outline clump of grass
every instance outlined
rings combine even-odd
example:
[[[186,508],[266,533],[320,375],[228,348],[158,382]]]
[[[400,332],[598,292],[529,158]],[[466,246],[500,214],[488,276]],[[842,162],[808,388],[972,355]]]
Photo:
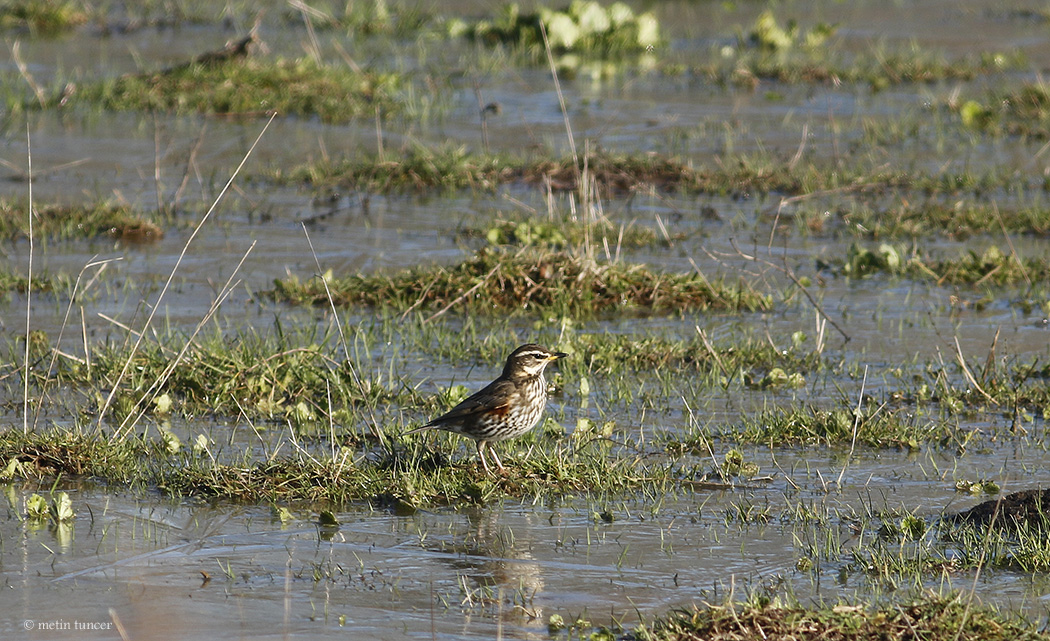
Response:
[[[891,398],[900,403],[920,404],[934,402],[955,414],[977,409],[995,408],[1011,419],[1011,429],[1020,431],[1037,416],[1050,420],[1050,364],[1037,362],[1003,364],[990,357],[983,368],[973,367],[969,375],[958,365],[956,371],[945,367],[928,365],[922,375],[914,377],[911,386],[891,393]],[[953,380],[965,381],[965,384],[952,384]]]
[[[1017,88],[1006,91],[994,91],[983,100],[974,99],[950,103],[946,106],[958,115],[962,124],[967,128],[994,134],[1017,136],[1042,140],[1050,138],[1050,87],[1042,83],[1027,83]]]
[[[843,231],[850,235],[876,239],[890,239],[902,237],[920,238],[931,235],[941,235],[954,240],[964,240],[976,234],[999,234],[1004,227],[1008,232],[1040,236],[1050,235],[1050,210],[1033,207],[1000,210],[995,204],[974,202],[970,199],[949,204],[932,199],[908,199],[888,205],[874,206],[859,201],[852,207],[838,205],[831,209],[817,206],[804,206],[795,213],[799,228],[814,233]]]
[[[578,191],[581,165],[585,167],[588,184],[593,181],[604,194],[625,194],[648,188],[687,193],[700,193],[745,198],[760,194],[802,195],[827,190],[877,197],[896,189],[918,192],[929,198],[939,194],[981,193],[1015,184],[1017,178],[1003,172],[928,175],[914,172],[889,171],[837,166],[823,168],[815,164],[800,163],[795,165],[781,159],[765,156],[736,156],[720,158],[714,167],[695,166],[689,161],[663,154],[594,152],[581,159],[579,166],[572,158],[527,158],[475,153],[463,146],[445,146],[432,150],[417,145],[404,149],[396,159],[357,156],[336,160],[326,159],[287,169],[273,167],[266,177],[277,182],[305,184],[318,189],[356,190],[372,192],[424,191],[435,189],[463,189],[492,190],[500,185],[518,183],[548,187],[555,191]]]
[[[307,58],[297,60],[248,58],[233,58],[215,63],[197,62],[154,73],[132,74],[83,84],[70,96],[56,94],[46,106],[57,107],[64,97],[69,103],[89,104],[116,111],[171,111],[177,113],[209,113],[259,118],[274,111],[280,114],[319,118],[330,123],[346,122],[360,116],[388,115],[401,110],[401,104],[396,95],[403,83],[403,76],[355,71],[343,66],[319,64]]]
[[[376,192],[393,192],[406,190],[451,189],[468,188],[490,190],[501,184],[516,180],[517,168],[521,163],[502,156],[484,156],[471,153],[464,146],[445,146],[436,150],[415,145],[405,150],[396,161],[358,155],[338,161],[324,160],[290,169],[274,168],[268,177],[282,183],[304,183],[320,188],[344,188]]]
[[[614,312],[653,313],[686,310],[724,309],[753,311],[769,309],[772,304],[770,297],[756,292],[742,283],[734,287],[719,281],[710,281],[701,275],[656,272],[645,266],[616,262],[600,262],[564,252],[524,250],[514,253],[484,248],[468,260],[450,267],[419,267],[391,274],[353,275],[338,278],[328,275],[303,282],[294,276],[275,280],[275,288],[267,293],[276,300],[299,304],[327,305],[329,293],[336,305],[360,304],[397,309],[415,308],[444,309],[460,303],[468,312],[489,314],[536,313],[573,317],[592,317],[596,314]]]
[[[46,273],[33,273],[32,284],[34,292],[69,291],[72,287],[72,280],[64,276],[51,276]],[[24,293],[29,289],[29,279],[25,276],[10,271],[5,267],[0,267],[0,294],[8,294],[13,292]]]
[[[90,238],[102,235],[127,242],[143,243],[154,242],[163,238],[163,230],[155,223],[127,206],[99,203],[91,206],[46,204],[34,203],[33,233],[40,237],[50,237],[63,240],[77,238]],[[27,214],[28,204],[0,198],[0,238],[11,240],[27,236],[29,232]]]
[[[932,639],[975,638],[990,641],[1044,641],[1049,637],[1028,624],[1007,619],[994,611],[967,604],[965,597],[957,595],[952,597],[930,596],[901,605],[876,609],[869,606],[829,606],[811,609],[771,605],[768,600],[675,610],[652,624],[642,626],[625,638],[635,641],[685,641],[693,639],[733,639],[737,641],[765,641],[769,639],[836,639],[840,641],[904,641],[917,638]]]
[[[9,30],[24,29],[33,34],[45,36],[54,36],[87,22],[88,15],[80,8],[79,3],[63,0],[15,0],[11,2],[5,2],[0,8],[0,30]]]
[[[447,147],[431,150],[416,146],[406,150],[399,161],[357,157],[334,162],[326,160],[287,170],[274,169],[270,178],[283,182],[304,182],[315,187],[387,192],[404,190],[453,189],[468,188],[490,190],[499,185],[518,182],[535,185],[547,184],[555,191],[577,190],[580,171],[571,158],[530,160],[472,153],[464,147]],[[825,184],[818,178],[792,172],[782,163],[754,163],[742,159],[717,170],[699,170],[680,160],[654,154],[641,155],[597,153],[585,158],[588,176],[605,193],[628,193],[645,185],[667,190],[729,194],[776,191],[798,193]]]
[[[544,55],[545,47],[540,25],[546,30],[551,50],[556,54],[576,53],[588,55],[609,57],[649,50],[662,44],[659,23],[652,13],[635,14],[631,8],[619,1],[605,8],[597,2],[586,0],[574,0],[566,9],[557,10],[541,7],[532,13],[523,13],[517,3],[506,5],[501,14],[493,21],[483,20],[469,24],[457,18],[448,23],[449,33],[454,36],[465,36],[489,45],[506,44],[522,50],[538,61]]]
[[[754,369],[767,370],[779,367],[793,371],[814,369],[821,366],[820,356],[813,352],[794,349],[778,349],[766,341],[745,340],[723,347],[712,345],[714,353],[698,338],[691,340],[671,340],[660,337],[642,337],[600,333],[579,333],[571,336],[572,349],[586,355],[589,371],[595,375],[609,374],[624,369],[631,371],[649,371],[667,368],[676,369],[685,368],[713,371],[724,369],[726,373]]]
[[[291,348],[284,347],[272,338],[241,334],[232,338],[217,337],[195,343],[175,367],[171,366],[182,346],[172,348],[156,343],[143,343],[134,355],[123,384],[127,391],[119,394],[114,405],[114,418],[120,421],[133,412],[174,413],[183,416],[241,416],[251,419],[288,421],[297,426],[320,423],[334,413],[337,418],[345,418],[350,408],[375,405],[378,401],[410,400],[409,392],[394,392],[375,380],[358,381],[351,363],[337,354],[334,347],[315,344]],[[102,400],[101,390],[107,388],[125,367],[131,348],[123,345],[105,345],[92,353],[89,360],[60,359],[56,382],[84,390],[89,398]],[[154,399],[164,397],[168,410],[156,412]],[[149,397],[142,399],[145,390],[153,390]]]
[[[719,436],[740,442],[767,444],[773,446],[787,444],[830,445],[851,444],[856,433],[856,442],[872,447],[902,447],[908,449],[918,449],[922,443],[950,439],[948,428],[935,423],[920,424],[913,418],[903,418],[896,413],[863,408],[858,412],[853,409],[827,409],[794,407],[775,409],[746,419],[738,430],[728,428]]]
[[[89,433],[74,429],[56,428],[48,430],[23,432],[19,430],[10,429],[0,432],[0,465],[19,472],[24,476],[81,477],[94,477],[116,483],[133,483],[142,478],[142,470],[152,467],[146,463],[159,452],[156,445],[138,437],[127,439],[110,439],[102,433]]]
[[[895,275],[931,279],[943,284],[976,284],[1013,285],[1024,282],[1045,283],[1050,276],[1050,261],[1042,258],[1027,257],[1021,258],[1003,252],[994,244],[982,252],[970,250],[958,258],[934,259],[917,256],[903,257],[901,250],[891,244],[883,243],[873,250],[854,242],[848,250],[846,258],[837,268],[841,273],[854,277],[862,277],[881,272]]]
[[[668,461],[639,456],[610,456],[608,447],[579,445],[572,449],[566,439],[547,433],[502,447],[509,474],[497,477],[484,472],[470,453],[451,463],[443,451],[454,451],[459,444],[451,434],[434,434],[412,438],[389,449],[355,449],[355,444],[329,447],[329,443],[286,448],[293,453],[278,455],[282,444],[273,445],[273,453],[259,458],[247,452],[220,457],[210,454],[206,436],[201,447],[186,448],[170,437],[138,436],[114,438],[101,433],[58,428],[44,432],[9,430],[0,435],[0,467],[26,478],[55,477],[73,478],[90,477],[116,484],[158,488],[174,496],[207,496],[255,502],[324,501],[341,504],[353,501],[367,501],[382,505],[414,506],[463,503],[486,504],[511,497],[552,496],[592,492],[626,495],[640,490],[659,495],[669,492],[686,473]]]
[[[490,245],[515,245],[560,249],[583,246],[589,242],[597,242],[604,238],[612,247],[639,248],[667,244],[672,241],[683,239],[682,235],[661,237],[652,229],[636,225],[620,226],[608,220],[600,220],[593,222],[524,219],[520,220],[498,220],[486,227],[470,227],[460,230],[461,235],[470,238],[484,238]]]

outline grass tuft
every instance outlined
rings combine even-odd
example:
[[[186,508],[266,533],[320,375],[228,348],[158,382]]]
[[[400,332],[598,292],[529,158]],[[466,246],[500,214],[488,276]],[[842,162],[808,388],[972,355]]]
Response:
[[[67,206],[54,204],[38,204],[34,205],[35,218],[32,230],[37,237],[50,237],[62,240],[82,238],[92,238],[104,235],[128,243],[146,243],[158,241],[163,237],[163,230],[157,224],[126,206],[103,203]],[[28,206],[23,202],[0,199],[0,238],[12,240],[27,236],[29,232],[26,213]]]
[[[343,66],[319,64],[307,58],[295,60],[275,59],[237,58],[214,64],[197,62],[154,73],[133,74],[83,84],[71,97],[58,91],[45,106],[57,109],[64,102],[96,105],[114,111],[169,111],[181,114],[202,113],[252,117],[264,117],[272,112],[303,117],[317,117],[328,123],[347,122],[358,116],[388,115],[401,109],[396,95],[403,81],[399,75],[355,71]]]
[[[276,300],[298,304],[327,305],[329,291],[336,305],[363,304],[381,308],[406,309],[419,306],[442,310],[458,303],[473,313],[500,314],[520,312],[550,314],[572,317],[590,317],[607,312],[659,313],[672,311],[713,309],[753,311],[771,309],[772,299],[741,284],[734,287],[719,281],[711,281],[698,274],[661,273],[639,264],[599,262],[563,252],[526,249],[513,253],[485,247],[465,262],[449,267],[418,267],[392,274],[354,275],[338,278],[326,274],[324,283],[318,277],[302,283],[295,277],[275,280],[275,288],[267,293]]]
[[[695,639],[743,641],[777,639],[835,639],[839,641],[904,641],[912,639],[981,639],[985,641],[1027,641],[1044,640],[1048,637],[1031,626],[1008,620],[993,611],[967,605],[962,597],[928,596],[913,602],[883,609],[844,605],[811,609],[796,607],[780,607],[766,603],[749,603],[699,607],[674,611],[652,625],[644,626],[626,638],[632,641],[685,641]]]

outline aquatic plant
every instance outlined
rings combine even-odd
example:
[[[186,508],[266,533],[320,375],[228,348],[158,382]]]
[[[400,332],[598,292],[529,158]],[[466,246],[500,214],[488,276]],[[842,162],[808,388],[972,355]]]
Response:
[[[598,56],[613,56],[649,50],[661,44],[660,28],[655,16],[649,12],[638,14],[620,1],[606,7],[592,0],[574,0],[567,8],[556,11],[542,6],[536,12],[524,13],[516,2],[505,6],[500,16],[494,21],[482,20],[469,24],[457,18],[448,23],[449,33],[454,36],[465,36],[487,44],[510,44],[538,55],[545,49],[541,26],[545,29],[552,51],[559,54],[570,52]]]

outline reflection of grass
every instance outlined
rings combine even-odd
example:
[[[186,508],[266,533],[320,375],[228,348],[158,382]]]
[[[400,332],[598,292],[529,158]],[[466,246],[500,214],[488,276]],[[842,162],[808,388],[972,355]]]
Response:
[[[35,203],[34,210],[36,214],[33,224],[33,231],[37,238],[54,238],[62,240],[94,237],[104,235],[131,242],[150,242],[158,240],[164,235],[162,229],[128,207],[101,203],[89,206],[81,205],[64,206]],[[4,200],[0,197],[0,238],[12,239],[29,235],[26,203]]]
[[[483,248],[467,261],[448,267],[418,267],[392,274],[352,275],[338,278],[327,276],[324,283],[317,279],[301,282],[295,277],[275,280],[275,289],[268,293],[277,300],[300,304],[327,305],[329,292],[336,305],[360,304],[397,309],[420,307],[438,310],[458,303],[471,313],[502,314],[518,312],[550,314],[573,317],[587,317],[610,312],[672,312],[684,310],[724,309],[756,311],[771,308],[771,299],[743,285],[731,286],[718,281],[709,281],[701,275],[656,272],[643,265],[598,262],[562,252],[525,250],[513,253]]]
[[[256,117],[275,111],[280,115],[315,116],[326,122],[344,122],[358,116],[374,116],[378,110],[384,116],[402,108],[395,95],[402,83],[401,76],[354,71],[341,65],[319,65],[307,59],[293,60],[250,58],[245,60],[233,60],[219,64],[190,64],[162,72],[127,75],[84,84],[67,100],[119,111],[139,111],[160,110],[181,113],[211,113]]]

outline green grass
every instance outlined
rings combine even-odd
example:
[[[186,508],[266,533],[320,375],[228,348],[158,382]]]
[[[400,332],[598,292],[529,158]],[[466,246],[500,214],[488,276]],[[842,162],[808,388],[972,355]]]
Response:
[[[195,342],[180,360],[178,355],[183,346],[174,338],[163,343],[145,342],[133,356],[129,345],[109,344],[94,348],[88,360],[59,359],[53,382],[81,392],[83,405],[99,405],[127,365],[127,374],[113,405],[113,420],[122,421],[128,415],[142,413],[162,417],[170,412],[185,417],[216,416],[287,422],[303,428],[333,419],[343,421],[354,408],[393,402],[419,404],[419,400],[408,388],[389,387],[398,383],[373,378],[361,380],[333,343],[292,346],[270,336],[264,337],[251,333],[230,337],[214,336]],[[50,379],[46,372],[34,372],[36,386],[44,386]]]
[[[86,22],[89,16],[81,9],[80,3],[61,0],[13,0],[4,3],[0,8],[0,31],[10,31],[25,29],[34,35],[47,36],[54,36],[72,29]]]
[[[59,292],[72,291],[72,279],[63,275],[53,276],[45,272],[33,274],[32,287],[34,292]],[[15,293],[24,294],[29,290],[30,280],[26,275],[11,271],[6,267],[0,267],[0,295],[9,295]]]
[[[266,293],[276,300],[296,304],[329,305],[329,297],[337,306],[362,305],[402,310],[417,307],[439,311],[455,304],[459,312],[488,314],[537,314],[587,318],[606,313],[672,313],[687,310],[719,310],[753,311],[769,309],[773,303],[770,298],[741,284],[735,286],[694,274],[666,273],[654,271],[645,266],[616,262],[598,262],[564,252],[538,251],[527,249],[515,253],[484,248],[464,262],[448,267],[419,267],[391,274],[350,275],[342,277],[328,275],[303,282],[294,277],[276,280],[274,289]]]
[[[1050,88],[1044,83],[1027,83],[1009,89],[989,91],[983,99],[974,99],[952,102],[946,105],[947,109],[957,114],[960,122],[965,128],[995,135],[1017,136],[1039,140],[1050,138]]]
[[[541,29],[546,31],[551,51],[558,55],[572,53],[591,57],[616,58],[653,49],[662,45],[659,24],[652,13],[635,14],[626,4],[619,2],[606,6],[590,0],[576,0],[563,9],[554,9],[542,6],[531,12],[523,12],[517,3],[506,4],[494,20],[484,19],[469,23],[458,19],[451,20],[447,30],[454,36],[463,36],[490,46],[504,45],[528,55],[528,59],[534,63],[545,62],[545,45]]]
[[[794,407],[777,409],[746,418],[738,428],[727,427],[717,436],[747,443],[765,444],[774,447],[792,444],[815,445],[850,445],[856,432],[856,442],[871,447],[897,447],[916,449],[923,443],[934,441],[951,441],[955,432],[949,425],[935,421],[924,421],[908,416],[906,412],[875,412],[873,408],[865,407],[858,412],[848,409],[826,409]]]
[[[884,242],[874,250],[855,242],[848,249],[846,258],[836,265],[825,264],[842,274],[858,278],[878,273],[885,273],[924,280],[932,280],[944,285],[992,285],[1000,287],[1031,283],[1038,294],[1046,291],[1045,285],[1050,277],[1050,259],[1039,257],[1020,257],[1004,252],[996,245],[990,245],[984,251],[969,250],[957,258],[935,258],[919,255],[916,248],[910,256],[903,249]]]
[[[832,235],[867,238],[876,240],[906,238],[923,239],[936,236],[959,241],[981,234],[1000,235],[1004,229],[1009,233],[1039,236],[1050,234],[1050,209],[1032,206],[1007,208],[994,202],[968,199],[949,204],[938,198],[927,198],[914,193],[912,197],[903,197],[888,203],[867,202],[861,197],[850,199],[838,198],[831,207],[804,205],[793,213],[797,229],[816,235]]]
[[[694,607],[673,611],[651,624],[641,626],[624,638],[631,641],[690,641],[698,639],[717,641],[766,641],[772,639],[859,641],[910,641],[916,639],[980,639],[984,641],[1033,641],[1050,639],[1050,635],[1036,630],[1029,624],[1009,619],[994,611],[975,604],[969,605],[965,594],[946,597],[929,595],[900,605],[877,608],[866,605],[839,605],[810,608],[781,606],[765,602]]]

